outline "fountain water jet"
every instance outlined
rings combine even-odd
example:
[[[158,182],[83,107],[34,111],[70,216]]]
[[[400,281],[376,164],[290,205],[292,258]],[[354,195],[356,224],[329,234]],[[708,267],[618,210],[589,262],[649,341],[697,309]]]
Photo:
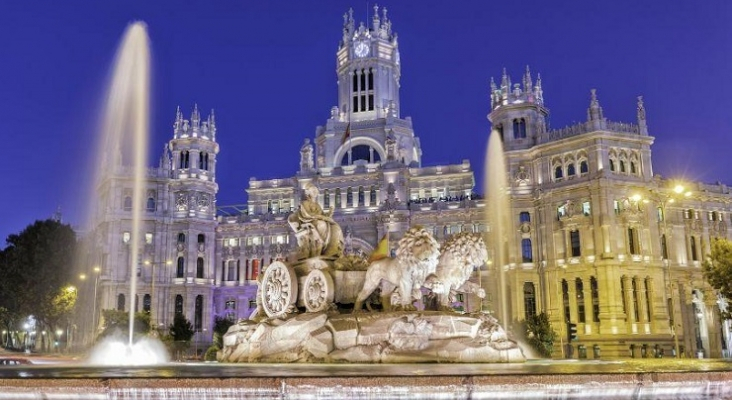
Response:
[[[97,181],[102,182],[107,177],[130,165],[134,183],[131,202],[132,220],[130,243],[130,258],[129,281],[130,292],[129,331],[127,345],[123,344],[122,337],[110,338],[101,342],[94,350],[90,359],[91,363],[134,365],[167,362],[167,354],[161,342],[148,339],[134,341],[134,316],[137,285],[137,266],[142,238],[141,220],[144,202],[144,188],[147,166],[149,126],[150,61],[149,42],[146,25],[141,22],[135,22],[127,27],[115,59],[113,71],[106,99],[102,129],[102,158],[99,170],[101,175]]]
[[[484,185],[487,201],[486,223],[491,229],[493,260],[494,267],[497,272],[497,293],[499,301],[498,319],[505,327],[510,322],[509,318],[506,288],[505,267],[508,262],[507,235],[507,230],[510,225],[509,217],[510,213],[510,205],[508,195],[507,173],[501,135],[498,131],[493,130],[490,135],[486,152]]]

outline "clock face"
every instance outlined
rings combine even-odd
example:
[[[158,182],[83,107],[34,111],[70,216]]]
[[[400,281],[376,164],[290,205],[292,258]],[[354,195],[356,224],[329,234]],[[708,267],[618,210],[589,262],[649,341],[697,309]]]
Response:
[[[355,48],[355,52],[356,56],[361,58],[366,57],[369,53],[369,47],[367,43],[363,42],[360,42],[356,44]]]

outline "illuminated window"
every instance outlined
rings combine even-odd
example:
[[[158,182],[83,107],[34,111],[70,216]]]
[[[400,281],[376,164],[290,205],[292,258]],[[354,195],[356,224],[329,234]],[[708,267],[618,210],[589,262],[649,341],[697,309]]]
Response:
[[[591,215],[591,205],[589,201],[586,201],[582,203],[583,216],[587,216]]]
[[[130,242],[131,238],[130,232],[123,232],[122,237],[122,239],[123,243],[127,244]]]
[[[145,243],[148,244],[152,244],[153,242],[153,234],[148,232],[149,233],[145,233]]]

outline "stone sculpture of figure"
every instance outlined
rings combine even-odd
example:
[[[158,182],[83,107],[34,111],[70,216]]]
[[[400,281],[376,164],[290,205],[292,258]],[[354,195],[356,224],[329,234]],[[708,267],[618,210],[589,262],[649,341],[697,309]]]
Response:
[[[288,222],[296,235],[302,258],[316,257],[320,256],[337,258],[343,256],[344,238],[341,228],[332,218],[333,208],[329,213],[325,213],[317,202],[318,188],[309,182],[304,188],[305,198],[300,204],[298,209],[288,217]]]
[[[300,151],[301,155],[300,167],[301,171],[308,171],[314,169],[313,154],[313,147],[309,139],[306,138],[302,146]]]
[[[425,228],[418,226],[409,229],[400,240],[395,258],[386,258],[375,261],[370,264],[367,270],[363,286],[357,297],[354,307],[354,313],[361,312],[363,304],[367,299],[377,288],[381,287],[381,301],[385,311],[398,310],[415,310],[413,302],[422,298],[420,289],[425,283],[428,277],[435,272],[440,252],[440,245]],[[441,284],[431,279],[430,284],[435,292],[440,292]]]

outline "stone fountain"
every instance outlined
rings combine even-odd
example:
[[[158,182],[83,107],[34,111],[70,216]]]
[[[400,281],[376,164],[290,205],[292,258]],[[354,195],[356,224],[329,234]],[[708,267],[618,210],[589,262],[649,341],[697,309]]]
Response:
[[[480,234],[462,233],[454,236],[441,246],[423,227],[411,227],[399,242],[395,257],[371,257],[371,262],[357,257],[344,255],[343,236],[340,226],[317,204],[318,189],[309,183],[304,189],[305,197],[298,209],[287,219],[298,241],[299,260],[293,264],[276,260],[263,270],[258,280],[257,311],[247,320],[242,320],[231,327],[224,337],[224,347],[216,356],[221,362],[380,363],[444,362],[524,362],[525,358],[522,351],[491,314],[479,312],[468,314],[456,312],[449,305],[451,297],[460,292],[471,292],[483,297],[485,293],[482,288],[468,281],[473,269],[487,261],[487,250]],[[432,291],[440,300],[436,310],[418,309],[415,305],[422,297],[422,290]],[[345,311],[343,304],[355,304],[352,311]],[[372,303],[380,304],[382,311],[375,311]]]

